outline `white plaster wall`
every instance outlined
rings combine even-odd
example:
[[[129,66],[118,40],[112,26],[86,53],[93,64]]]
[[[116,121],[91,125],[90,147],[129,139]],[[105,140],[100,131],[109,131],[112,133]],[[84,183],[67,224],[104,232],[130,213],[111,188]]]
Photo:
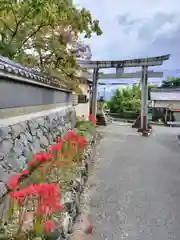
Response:
[[[79,105],[74,106],[75,108],[77,118],[78,117],[80,117],[84,115],[84,116],[87,120],[89,115],[89,110],[90,106],[89,102],[87,103],[77,104]]]
[[[78,117],[84,116],[87,120],[88,119],[90,106],[90,102],[89,101],[86,103],[79,103],[78,105],[74,106],[75,108],[77,118]],[[89,85],[87,84],[80,84],[79,87],[81,88],[83,96],[84,95],[86,95],[88,100],[89,100],[90,96],[89,89]]]
[[[175,100],[176,101],[180,101],[180,92],[176,91],[177,92],[173,91],[175,92],[151,92],[150,95],[151,96],[151,100],[157,100],[166,101],[171,100],[171,101]]]
[[[167,101],[154,101],[154,107],[165,107],[166,108],[167,107],[173,109],[180,108],[180,100],[178,101],[171,101],[165,100]]]
[[[79,87],[81,88],[82,92],[83,95],[87,95],[87,98],[88,100],[90,95],[89,90],[89,85],[87,84],[80,84]]]

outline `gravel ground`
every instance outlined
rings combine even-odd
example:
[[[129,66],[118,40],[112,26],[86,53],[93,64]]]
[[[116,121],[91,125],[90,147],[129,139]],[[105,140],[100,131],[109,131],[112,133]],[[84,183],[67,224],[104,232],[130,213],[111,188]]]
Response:
[[[85,212],[93,224],[94,230],[92,235],[81,235],[72,239],[82,240],[121,240],[180,240],[180,148],[177,143],[176,136],[180,129],[157,126],[153,126],[153,132],[151,136],[146,138],[139,135],[136,131],[126,124],[115,124],[115,123],[105,128],[98,128],[104,137],[100,144],[98,160],[94,168],[94,173],[90,177],[84,199],[86,199]]]

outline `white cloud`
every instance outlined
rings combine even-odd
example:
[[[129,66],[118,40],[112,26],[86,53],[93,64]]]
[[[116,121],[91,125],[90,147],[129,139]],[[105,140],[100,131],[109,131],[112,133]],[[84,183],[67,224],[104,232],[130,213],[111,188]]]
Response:
[[[103,31],[103,35],[99,37],[94,36],[89,41],[92,51],[94,59],[121,59],[155,55],[171,53],[173,58],[165,65],[166,68],[176,68],[179,66],[180,52],[180,7],[180,0],[153,0],[149,1],[139,0],[134,1],[130,0],[123,1],[115,0],[75,0],[79,5],[85,7],[90,10],[94,18],[100,19],[100,25]]]

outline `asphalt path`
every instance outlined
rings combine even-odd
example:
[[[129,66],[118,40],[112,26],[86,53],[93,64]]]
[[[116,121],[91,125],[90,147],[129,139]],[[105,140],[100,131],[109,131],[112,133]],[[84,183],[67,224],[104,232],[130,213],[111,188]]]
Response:
[[[180,147],[177,142],[176,135],[179,132],[180,128],[170,128],[158,126],[154,126],[152,136],[148,137],[143,137],[139,134],[127,124],[122,124],[114,123],[105,128],[103,127],[99,129],[103,136],[100,145],[100,157],[95,166],[94,175],[91,177],[90,184],[92,186],[90,200],[90,218],[94,227],[93,234],[87,239],[102,240],[118,240],[122,239],[129,240],[180,240]]]

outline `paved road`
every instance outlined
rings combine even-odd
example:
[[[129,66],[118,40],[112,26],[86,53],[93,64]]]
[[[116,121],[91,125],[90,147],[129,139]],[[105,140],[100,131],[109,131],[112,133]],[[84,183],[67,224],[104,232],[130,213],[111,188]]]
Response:
[[[175,138],[176,134],[180,129],[155,126],[153,136],[146,138],[138,135],[135,130],[126,125],[113,124],[101,130],[104,136],[100,146],[100,159],[95,170],[96,174],[93,176],[91,184],[95,184],[91,199],[91,219],[95,227],[94,232],[90,239],[97,240],[118,240],[122,239],[129,240],[180,240],[180,148],[177,143]]]

